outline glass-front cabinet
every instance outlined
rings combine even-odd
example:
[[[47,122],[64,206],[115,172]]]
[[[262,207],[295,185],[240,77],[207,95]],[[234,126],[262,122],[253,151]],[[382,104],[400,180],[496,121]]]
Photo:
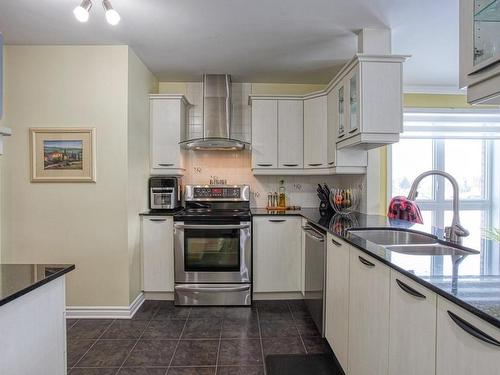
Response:
[[[360,120],[359,115],[359,70],[357,66],[347,75],[347,79],[349,87],[349,133],[356,133],[360,129],[359,120]]]
[[[472,104],[500,104],[500,0],[460,0],[460,88],[467,88],[467,101]]]
[[[338,138],[344,137],[345,133],[345,90],[344,85],[341,85],[338,89],[338,103],[337,101],[338,107]]]
[[[500,0],[474,0],[473,23],[473,63],[475,69],[479,69],[500,60]]]

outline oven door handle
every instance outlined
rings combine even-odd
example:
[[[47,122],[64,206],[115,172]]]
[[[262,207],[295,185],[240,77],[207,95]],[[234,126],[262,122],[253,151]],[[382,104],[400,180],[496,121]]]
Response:
[[[247,286],[229,287],[215,287],[217,288],[209,287],[198,287],[187,285],[176,285],[175,290],[183,291],[196,292],[211,292],[215,293],[228,292],[234,292],[245,291],[250,289],[250,286],[246,285]]]
[[[178,224],[174,224],[174,227],[180,229],[208,229],[206,230],[213,229],[242,229],[249,228],[251,224],[230,225],[220,224],[222,225],[192,225]]]

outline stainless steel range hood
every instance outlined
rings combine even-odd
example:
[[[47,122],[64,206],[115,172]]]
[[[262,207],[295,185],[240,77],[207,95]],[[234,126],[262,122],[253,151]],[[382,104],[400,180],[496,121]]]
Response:
[[[231,79],[230,75],[219,75],[211,74],[203,76],[203,134],[201,138],[188,139],[180,143],[182,148],[192,150],[226,150],[231,151],[244,149],[247,143],[242,141],[231,138],[231,112],[232,108],[231,95]]]

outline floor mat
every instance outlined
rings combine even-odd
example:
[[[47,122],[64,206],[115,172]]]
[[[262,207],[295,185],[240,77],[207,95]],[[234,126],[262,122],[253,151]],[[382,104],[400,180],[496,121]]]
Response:
[[[266,371],[267,375],[344,375],[344,373],[334,356],[330,354],[285,354],[283,355],[268,355],[265,359]]]

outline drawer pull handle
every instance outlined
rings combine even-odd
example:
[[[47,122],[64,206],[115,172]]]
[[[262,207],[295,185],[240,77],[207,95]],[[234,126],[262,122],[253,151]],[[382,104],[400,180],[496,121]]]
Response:
[[[360,256],[358,256],[359,261],[365,265],[371,268],[376,267],[374,266],[376,265],[371,262]]]
[[[307,165],[312,167],[316,166],[320,166],[323,164],[321,163],[311,163]]]
[[[156,219],[153,218],[149,219],[150,221],[157,222],[164,222],[167,220],[165,219]]]
[[[329,162],[328,165],[333,165],[336,163],[334,162]]]
[[[353,133],[357,131],[358,129],[359,128],[354,128],[350,130],[349,129],[349,133]]]
[[[427,297],[413,288],[409,286],[400,280],[396,278],[396,282],[401,289],[407,293],[417,298],[424,299]]]
[[[257,166],[264,167],[270,167],[273,165],[271,164],[260,163],[258,164],[257,165]]]
[[[279,223],[284,222],[287,220],[281,219],[282,220],[274,219],[269,219],[269,222],[275,223]]]
[[[174,166],[174,164],[172,163],[159,163],[158,165],[163,167],[167,167]]]
[[[296,167],[299,165],[297,164],[283,164],[283,166],[288,167]]]
[[[340,247],[342,246],[342,244],[338,242],[333,239],[331,239],[331,241],[335,246]]]
[[[458,326],[471,335],[482,341],[497,347],[500,347],[500,342],[495,339],[482,331],[468,322],[457,315],[448,310],[447,312],[450,317]]]

